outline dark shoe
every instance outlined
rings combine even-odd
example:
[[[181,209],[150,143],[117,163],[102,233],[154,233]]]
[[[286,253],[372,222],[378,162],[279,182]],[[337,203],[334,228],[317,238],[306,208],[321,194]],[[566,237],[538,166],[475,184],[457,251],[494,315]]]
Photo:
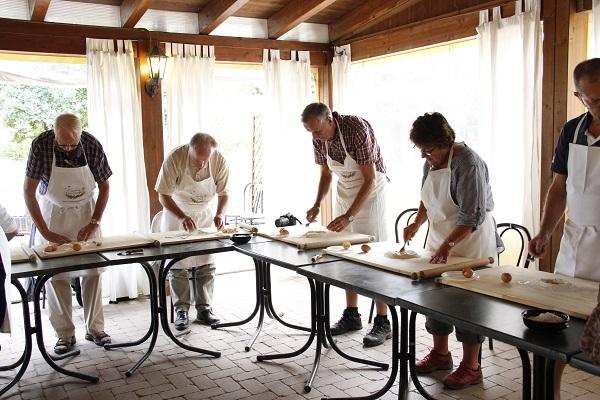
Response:
[[[483,381],[481,368],[479,367],[475,370],[468,367],[461,362],[458,368],[453,372],[446,377],[443,382],[445,388],[452,389],[462,389],[467,387],[471,385],[479,384]]]
[[[363,339],[363,343],[364,347],[372,347],[380,345],[384,343],[388,339],[392,338],[392,333],[390,323],[386,316],[376,316],[374,320],[372,328],[370,332],[365,335]]]
[[[420,374],[425,374],[433,372],[439,370],[451,370],[453,367],[453,363],[451,355],[449,351],[446,355],[441,355],[432,349],[424,358],[416,362],[416,372]]]
[[[212,309],[205,309],[205,310],[198,312],[196,320],[196,322],[207,325],[211,325],[216,324],[221,320],[213,314]]]
[[[63,354],[68,352],[72,350],[76,342],[76,340],[75,336],[71,336],[69,337],[59,338],[57,342],[54,347],[54,352],[57,354]]]
[[[362,325],[361,316],[356,310],[346,308],[343,312],[341,319],[332,326],[330,328],[330,332],[332,336],[334,336],[346,333],[350,331],[354,331],[362,329]]]
[[[86,333],[85,338],[86,340],[94,342],[95,344],[99,346],[103,346],[106,344],[110,344],[111,342],[111,337],[103,331],[99,331],[101,332],[96,332],[94,333],[90,332]]]
[[[176,318],[174,322],[175,329],[179,331],[186,330],[189,326],[189,320],[187,311],[181,310],[180,310],[176,312]]]

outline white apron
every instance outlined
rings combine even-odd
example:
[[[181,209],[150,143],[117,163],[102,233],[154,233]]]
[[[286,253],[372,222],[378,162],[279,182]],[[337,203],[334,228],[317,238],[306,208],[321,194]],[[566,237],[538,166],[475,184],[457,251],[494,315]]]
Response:
[[[568,176],[566,181],[567,201],[567,217],[554,272],[564,275],[597,281],[600,281],[600,267],[597,262],[600,257],[600,212],[598,208],[600,204],[600,148],[591,146],[576,144],[583,121],[587,118],[583,117],[580,121],[576,129],[573,142],[569,144],[568,169]]]
[[[385,190],[387,179],[384,173],[376,171],[376,175],[375,184],[373,189],[360,211],[354,216],[354,220],[347,229],[353,232],[370,235],[374,236],[376,241],[386,241],[387,235],[385,221],[385,203],[386,201]],[[327,158],[327,164],[331,171],[338,176],[336,206],[336,216],[346,213],[355,199],[364,181],[359,165],[350,157],[346,149],[343,134],[339,132],[341,143],[345,153],[345,158],[343,164],[334,160],[329,156],[327,141],[325,143]]]
[[[85,163],[83,167],[64,168],[56,166],[53,146],[52,153],[53,158],[51,173],[46,194],[40,197],[40,207],[42,216],[49,230],[66,237],[76,242],[78,232],[89,223],[92,217],[96,202],[94,196],[96,183],[84,153]],[[51,279],[69,279],[73,277],[99,275],[106,268],[94,268],[86,270],[57,274]],[[49,243],[40,233],[37,229],[34,241],[36,245]],[[93,238],[101,237],[101,230],[97,228]]]
[[[449,155],[447,167],[436,170],[430,170],[421,190],[421,199],[427,211],[427,216],[430,224],[430,228],[426,244],[426,249],[435,253],[456,227],[458,219],[459,208],[451,197],[451,163],[453,155],[453,147]],[[496,228],[491,213],[487,212],[484,222],[475,230],[451,249],[451,255],[472,258],[492,257],[496,260]]]
[[[172,198],[182,211],[188,215],[194,220],[197,229],[206,228],[211,228],[213,225],[213,217],[210,209],[209,204],[216,194],[216,184],[212,172],[209,159],[208,163],[209,177],[203,180],[197,181],[195,175],[193,178],[190,168],[189,156],[186,165],[186,169],[178,186],[173,194]],[[187,269],[213,263],[214,258],[211,254],[186,258],[176,263],[173,268]],[[183,224],[176,215],[167,210],[164,210],[161,225],[161,232],[183,230]]]
[[[10,249],[8,241],[4,232],[0,228],[0,254],[6,276],[4,282],[0,281],[0,285],[4,286],[4,295],[6,303],[6,311],[4,315],[0,315],[0,333],[10,333],[10,320],[11,298],[11,264]]]

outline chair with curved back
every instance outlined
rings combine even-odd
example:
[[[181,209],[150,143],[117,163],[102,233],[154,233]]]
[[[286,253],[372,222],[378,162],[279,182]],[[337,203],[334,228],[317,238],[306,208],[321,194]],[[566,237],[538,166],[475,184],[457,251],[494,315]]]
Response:
[[[419,209],[416,208],[409,208],[401,212],[396,219],[394,227],[396,244],[401,242],[400,237],[399,226],[401,226],[401,222],[405,220],[403,227],[408,225],[413,222]],[[370,310],[369,316],[368,323],[371,323],[373,315],[374,309],[374,300],[372,300]],[[425,236],[423,243],[423,248],[425,248],[425,244],[428,236],[429,230],[429,224],[427,221],[427,228]]]

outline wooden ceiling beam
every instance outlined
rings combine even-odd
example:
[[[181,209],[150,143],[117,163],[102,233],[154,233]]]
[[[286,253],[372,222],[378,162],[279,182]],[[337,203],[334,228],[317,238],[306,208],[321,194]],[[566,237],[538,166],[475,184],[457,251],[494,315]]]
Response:
[[[122,28],[133,28],[139,21],[148,9],[151,3],[151,0],[124,0],[120,7],[121,23]]]
[[[422,0],[373,0],[364,3],[345,15],[339,20],[330,25],[329,32],[329,38],[331,42],[336,42],[356,35],[390,16],[398,13],[420,2]]]
[[[29,10],[30,21],[44,21],[50,4],[50,0],[28,0]]]
[[[592,10],[592,0],[576,0],[576,12],[581,12],[588,11]]]
[[[329,6],[337,0],[303,0],[301,1],[292,1],[272,16],[268,18],[268,34],[270,39],[277,39],[297,26]]]
[[[354,36],[343,39],[333,40],[330,35],[330,41],[337,45],[352,43],[372,37],[378,37],[389,34],[397,30],[408,28],[437,20],[467,15],[472,13],[491,8],[509,5],[514,5],[514,0],[457,0],[450,2],[439,2],[436,0],[423,0],[418,4],[413,6],[400,13],[394,17],[405,22],[388,27],[385,27],[377,31]],[[431,6],[434,2],[436,7]]]
[[[209,2],[206,6],[201,9],[198,15],[198,19],[200,30],[200,34],[209,34],[228,18],[236,13],[240,9],[251,0],[214,0]]]

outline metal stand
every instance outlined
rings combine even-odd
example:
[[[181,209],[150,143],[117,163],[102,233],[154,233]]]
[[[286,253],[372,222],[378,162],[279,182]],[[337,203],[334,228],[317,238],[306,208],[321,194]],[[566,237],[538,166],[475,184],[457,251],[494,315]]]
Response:
[[[19,359],[10,365],[0,366],[0,371],[6,371],[18,368],[20,366],[14,378],[5,386],[0,391],[0,396],[1,396],[10,390],[22,377],[30,361],[32,350],[32,334],[34,333],[30,323],[29,306],[26,293],[24,289],[18,280],[13,278],[12,283],[18,290],[20,295],[23,315],[25,339],[25,345],[24,350]]]
[[[255,270],[256,294],[256,304],[254,309],[248,317],[240,321],[214,324],[210,327],[214,329],[243,325],[251,321],[258,313],[259,317],[257,327],[254,333],[245,346],[245,351],[249,352],[262,330],[264,322],[265,312],[269,318],[276,320],[283,325],[292,329],[308,332],[312,333],[312,329],[292,324],[283,320],[274,308],[272,298],[270,267],[270,263],[254,258]]]

